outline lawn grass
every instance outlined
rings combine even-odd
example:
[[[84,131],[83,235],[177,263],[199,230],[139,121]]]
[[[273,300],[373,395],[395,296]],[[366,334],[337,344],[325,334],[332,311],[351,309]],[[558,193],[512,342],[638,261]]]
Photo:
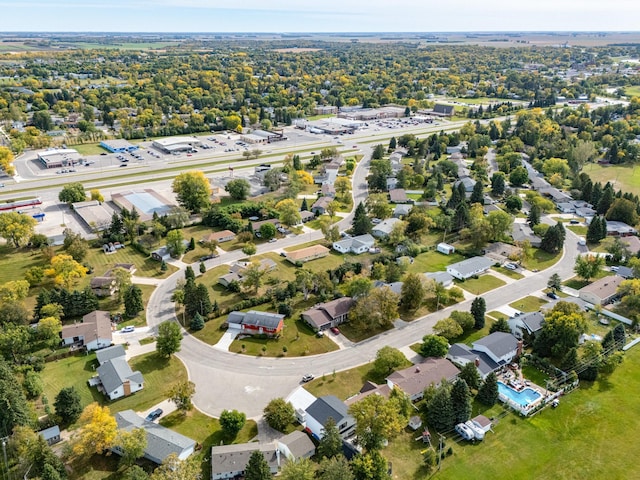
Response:
[[[585,236],[587,233],[588,227],[584,226],[576,225],[568,225],[566,228],[570,230],[576,234],[580,236]]]
[[[246,443],[252,440],[258,433],[257,425],[255,421],[251,420],[247,421],[242,429],[235,438],[227,438],[222,432],[219,421],[200,412],[194,409],[185,415],[178,412],[174,412],[162,418],[159,422],[162,425],[188,437],[196,441],[201,447],[194,456],[201,464],[202,478],[206,479],[211,478],[211,474],[210,451],[212,446],[224,444],[233,444]]]
[[[519,310],[523,312],[535,312],[539,311],[542,306],[548,303],[547,301],[538,297],[532,296],[527,296],[516,301],[508,305],[515,309]]]
[[[495,319],[496,320],[502,320],[500,319],[508,320],[508,316],[498,311],[490,311],[492,312],[488,312],[486,315]]]
[[[109,153],[108,151],[99,145],[99,143],[87,143],[85,144],[78,144],[71,147],[76,150],[82,155],[99,155],[102,153]]]
[[[0,263],[2,266],[2,282],[20,280],[24,280],[24,274],[30,267],[42,266],[46,263],[38,249],[30,249],[26,248],[16,249],[8,245],[0,245]]]
[[[359,328],[355,328],[351,323],[348,322],[340,325],[340,332],[348,339],[353,342],[357,343],[382,333],[389,330],[394,327],[384,328],[378,325],[374,328],[370,330],[363,330]]]
[[[448,265],[464,260],[464,257],[458,253],[454,253],[447,255],[441,253],[434,250],[419,255],[415,258],[413,263],[408,266],[408,273],[418,273],[444,271]]]
[[[624,88],[625,94],[627,96],[640,96],[640,85],[635,85],[633,86],[628,86]]]
[[[584,166],[583,171],[588,174],[594,183],[599,182],[604,183],[611,182],[616,189],[636,194],[640,194],[640,170],[634,165],[603,165],[591,163]]]
[[[480,295],[501,286],[505,285],[504,281],[487,273],[476,278],[472,278],[468,279],[463,282],[455,280],[456,285],[475,295]]]
[[[552,266],[559,261],[562,256],[562,250],[554,254],[546,252],[540,249],[535,249],[534,253],[530,258],[523,260],[523,264],[527,269],[532,270],[543,270]]]
[[[525,277],[521,274],[515,271],[502,267],[492,267],[492,271],[493,270],[502,274],[506,276],[517,280]]]
[[[455,445],[453,458],[445,460],[437,478],[447,480],[462,480],[478,478],[479,471],[486,478],[498,480],[520,478],[578,479],[589,478],[631,478],[636,468],[635,442],[629,440],[636,437],[640,405],[630,393],[640,388],[640,349],[635,348],[626,353],[624,362],[611,376],[602,376],[595,382],[582,382],[578,390],[563,398],[558,409],[548,409],[527,420],[510,414],[494,427],[495,434],[490,432],[480,445]]]
[[[52,362],[47,362],[41,374],[44,386],[44,393],[52,405],[57,394],[62,388],[73,386],[79,393],[83,407],[94,401],[104,405],[108,405],[112,413],[130,409],[137,411],[143,411],[158,403],[166,398],[166,392],[176,383],[187,380],[187,372],[182,363],[176,357],[166,360],[161,358],[154,352],[132,358],[129,363],[133,371],[140,371],[144,377],[144,389],[131,396],[110,402],[94,388],[88,387],[87,380],[95,374],[94,366],[98,366],[94,354],[74,356]]]
[[[166,278],[178,269],[174,266],[167,264],[168,268],[164,273],[160,271],[161,263],[143,255],[130,246],[128,246],[110,254],[106,255],[100,247],[99,249],[93,248],[89,249],[86,257],[84,263],[94,268],[94,275],[101,275],[116,263],[130,263],[135,265],[137,270],[135,276],[157,278]]]
[[[344,400],[358,393],[366,381],[375,379],[381,381],[373,372],[373,365],[370,363],[361,366],[333,374],[333,372],[328,372],[324,375],[304,385],[305,389],[317,397],[328,395],[334,395],[340,399]]]

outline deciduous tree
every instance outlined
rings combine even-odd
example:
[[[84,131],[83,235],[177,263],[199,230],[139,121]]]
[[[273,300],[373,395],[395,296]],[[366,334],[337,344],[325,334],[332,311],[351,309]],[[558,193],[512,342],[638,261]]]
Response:
[[[59,193],[58,197],[61,202],[67,203],[71,203],[82,202],[86,200],[86,194],[84,186],[78,182],[74,182],[65,185]]]
[[[223,433],[229,438],[235,438],[237,434],[241,431],[244,426],[246,422],[246,415],[243,413],[236,410],[228,410],[224,409],[221,413],[219,420]]]
[[[77,281],[86,276],[87,268],[76,261],[69,255],[61,254],[55,256],[51,259],[51,263],[49,267],[45,268],[44,272],[45,276],[52,278],[56,284],[68,289],[70,289]]]
[[[250,192],[250,186],[247,180],[243,179],[235,179],[230,181],[229,181],[225,187],[225,191],[227,191],[233,200],[245,200],[248,196]]]
[[[37,223],[35,219],[30,216],[15,212],[7,212],[0,215],[0,236],[5,239],[16,248],[23,246],[34,234],[34,228]]]
[[[172,184],[173,191],[179,204],[186,209],[194,213],[201,212],[210,205],[210,200],[211,190],[209,181],[202,171],[190,171],[179,174],[174,180]]]
[[[442,358],[446,356],[449,348],[449,344],[446,338],[438,335],[426,335],[423,337],[423,341],[420,347],[420,354],[425,357],[437,357]]]
[[[89,456],[95,454],[101,454],[106,450],[112,447],[116,438],[117,432],[117,424],[115,418],[111,415],[108,407],[103,407],[95,402],[86,406],[79,418],[82,427],[73,448],[74,453],[79,456]]]
[[[167,393],[168,398],[175,404],[177,409],[184,414],[193,408],[192,398],[195,393],[195,383],[188,381],[181,381],[173,386]]]
[[[170,321],[165,321],[158,326],[158,334],[156,344],[156,351],[163,357],[168,358],[173,354],[180,351],[182,337],[182,333],[180,327],[177,323]]]
[[[286,401],[282,398],[275,398],[270,401],[264,410],[265,421],[273,428],[280,431],[284,431],[288,425],[295,421],[295,414],[294,409],[291,403]]]
[[[114,444],[118,447],[119,452],[121,456],[121,465],[128,467],[132,465],[136,460],[144,455],[147,444],[147,434],[145,428],[135,428],[129,431],[122,429],[118,431]]]

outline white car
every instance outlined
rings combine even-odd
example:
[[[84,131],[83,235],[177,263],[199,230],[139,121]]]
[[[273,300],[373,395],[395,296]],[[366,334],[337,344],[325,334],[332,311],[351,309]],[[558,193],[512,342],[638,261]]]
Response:
[[[133,326],[127,326],[122,329],[121,328],[121,333],[130,333],[135,331],[135,327]]]
[[[511,270],[515,270],[517,269],[517,265],[513,263],[507,263],[503,266],[507,269]]]

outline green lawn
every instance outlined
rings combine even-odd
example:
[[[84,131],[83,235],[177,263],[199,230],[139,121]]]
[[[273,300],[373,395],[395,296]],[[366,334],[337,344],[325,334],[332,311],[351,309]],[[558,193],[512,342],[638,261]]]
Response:
[[[111,413],[129,409],[140,411],[147,409],[166,398],[166,392],[174,384],[187,379],[187,373],[182,363],[176,358],[165,360],[158,357],[155,352],[132,358],[129,363],[133,371],[139,370],[144,375],[144,389],[129,397],[110,402],[106,401],[104,396],[97,392],[97,388],[89,388],[86,380],[95,375],[94,366],[98,366],[94,354],[74,356],[64,359],[47,363],[41,374],[44,386],[44,393],[52,406],[57,393],[64,387],[74,386],[80,395],[83,407],[94,401],[110,406]]]
[[[504,281],[488,274],[484,274],[475,279],[473,277],[462,282],[456,280],[456,285],[475,295],[480,295],[501,286],[505,285]]]
[[[618,189],[636,194],[640,194],[640,170],[634,165],[602,165],[591,163],[583,167],[583,171],[589,175],[593,182],[600,182],[604,184],[609,181]]]
[[[99,145],[99,143],[88,143],[84,144],[77,144],[70,147],[75,149],[82,155],[98,155],[102,153],[109,153],[108,151]]]
[[[582,382],[579,389],[562,399],[559,408],[546,410],[529,419],[522,419],[510,414],[494,427],[495,434],[490,432],[480,445],[454,445],[454,457],[444,461],[442,470],[436,478],[456,480],[477,479],[480,472],[484,478],[499,480],[526,478],[571,479],[600,478],[622,479],[633,478],[637,465],[634,439],[637,434],[640,405],[630,393],[640,389],[640,349],[636,348],[626,353],[624,363],[610,377],[602,377],[594,383]]]
[[[143,255],[129,246],[107,255],[100,249],[93,248],[88,250],[88,253],[84,263],[94,268],[94,275],[101,275],[116,263],[130,263],[136,265],[137,270],[134,275],[142,277],[166,278],[178,269],[172,265],[168,265],[167,271],[161,273],[160,268],[161,263]]]
[[[24,274],[29,268],[37,266],[43,266],[45,262],[39,250],[26,248],[16,249],[7,245],[0,245],[0,263],[2,266],[2,282],[20,280],[24,280]]]
[[[371,363],[333,374],[333,372],[327,372],[322,376],[306,384],[304,388],[314,395],[318,397],[326,395],[334,395],[340,399],[344,400],[358,393],[366,381],[373,381],[377,383],[381,383],[385,380],[380,378],[373,372],[373,365]]]
[[[584,226],[576,225],[568,225],[566,228],[570,230],[576,234],[581,236],[585,236],[587,233],[588,227]]]
[[[625,95],[630,96],[640,96],[640,85],[636,85],[632,86],[629,86],[624,88],[625,92]]]
[[[534,255],[530,258],[526,259],[522,262],[525,267],[530,270],[543,270],[552,266],[559,261],[562,255],[562,251],[552,254],[544,251],[540,249],[534,249]]]
[[[447,255],[441,253],[434,250],[419,255],[415,258],[413,263],[408,268],[408,273],[413,273],[436,272],[445,270],[448,265],[464,260],[464,257],[458,253],[454,253]]]
[[[497,320],[503,319],[507,320],[508,318],[508,316],[498,311],[490,311],[492,312],[488,312],[486,315],[493,318]]]
[[[498,272],[508,277],[515,279],[521,279],[525,276],[515,271],[502,267],[492,267],[493,270]]]
[[[516,301],[508,305],[515,309],[519,310],[523,312],[535,312],[539,311],[542,306],[548,303],[547,301],[538,297],[532,296],[527,296]]]
[[[356,328],[355,329],[351,323],[348,322],[340,325],[340,329],[341,333],[351,341],[357,343],[389,330],[394,327],[385,328],[378,326],[371,330],[365,331],[361,329]]]
[[[185,415],[177,412],[174,412],[162,418],[159,422],[162,425],[197,441],[202,448],[196,453],[196,458],[201,462],[202,468],[202,478],[207,479],[211,477],[210,450],[213,445],[247,443],[253,439],[258,433],[256,421],[248,420],[243,428],[235,438],[231,439],[224,436],[218,420],[208,416],[195,409]]]

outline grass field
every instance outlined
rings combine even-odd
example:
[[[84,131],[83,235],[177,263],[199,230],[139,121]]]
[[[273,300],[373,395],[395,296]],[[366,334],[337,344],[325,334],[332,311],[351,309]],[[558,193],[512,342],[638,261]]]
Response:
[[[464,260],[463,256],[457,253],[453,253],[449,255],[443,254],[434,250],[418,255],[415,259],[413,263],[409,266],[407,271],[411,273],[436,272],[445,270],[448,265]]]
[[[36,266],[43,266],[45,263],[38,249],[34,249],[23,248],[17,250],[10,246],[3,244],[0,248],[0,263],[2,266],[2,282],[20,280],[24,280],[24,273],[30,268]]]
[[[527,296],[516,301],[508,305],[515,309],[519,310],[523,312],[535,312],[539,311],[542,306],[548,303],[547,301],[538,297],[532,296]]]
[[[563,251],[553,254],[544,251],[540,249],[534,249],[534,255],[530,258],[526,259],[522,262],[525,267],[530,270],[543,270],[552,266],[559,261],[562,256]]]
[[[502,319],[507,320],[508,318],[508,316],[498,311],[492,311],[485,314],[489,317],[491,317],[496,320],[500,320]]]
[[[521,279],[525,276],[515,271],[502,267],[492,267],[492,270],[494,270],[497,272],[501,273],[501,274],[514,279]]]
[[[625,95],[630,96],[640,96],[640,86],[637,85],[633,86],[625,87]]]
[[[480,295],[501,286],[505,285],[504,281],[488,274],[485,274],[475,279],[473,278],[468,279],[463,282],[456,281],[456,285],[475,295]]]
[[[155,352],[132,358],[129,363],[133,371],[140,371],[144,377],[144,389],[129,397],[120,399],[113,402],[107,402],[104,396],[97,392],[97,388],[89,388],[86,381],[95,374],[94,367],[97,363],[94,354],[69,357],[65,359],[47,363],[41,374],[44,386],[44,393],[52,406],[57,393],[64,387],[74,386],[80,395],[83,407],[94,401],[108,405],[112,413],[128,409],[139,411],[147,409],[166,398],[166,393],[171,386],[181,381],[187,380],[187,373],[182,363],[176,358],[165,360],[158,357]]]
[[[559,408],[546,410],[530,419],[522,419],[511,414],[494,427],[495,434],[489,433],[481,445],[453,445],[454,455],[443,463],[443,468],[436,478],[447,480],[459,480],[474,479],[481,475],[495,480],[525,478],[548,479],[573,479],[596,478],[624,479],[636,477],[635,443],[629,439],[636,438],[640,415],[640,405],[629,392],[637,391],[640,386],[640,349],[629,350],[625,357],[625,361],[610,377],[602,377],[594,383],[582,382],[579,389],[562,399]]]
[[[107,153],[109,152],[98,144],[100,143],[88,143],[86,144],[78,144],[71,147],[76,150],[82,155],[99,155],[102,153]]]
[[[616,189],[620,189],[626,192],[630,192],[636,194],[640,194],[640,170],[635,165],[631,166],[613,165],[602,165],[591,163],[584,166],[583,171],[589,175],[593,182],[600,182],[603,184],[610,181]]]
[[[116,263],[130,263],[136,265],[137,270],[134,275],[142,277],[163,278],[167,277],[178,269],[171,265],[167,265],[168,269],[164,272],[160,271],[161,263],[143,255],[135,250],[130,246],[126,246],[125,248],[118,250],[114,253],[107,255],[100,249],[93,248],[88,250],[84,263],[94,268],[94,275],[101,275]]]

